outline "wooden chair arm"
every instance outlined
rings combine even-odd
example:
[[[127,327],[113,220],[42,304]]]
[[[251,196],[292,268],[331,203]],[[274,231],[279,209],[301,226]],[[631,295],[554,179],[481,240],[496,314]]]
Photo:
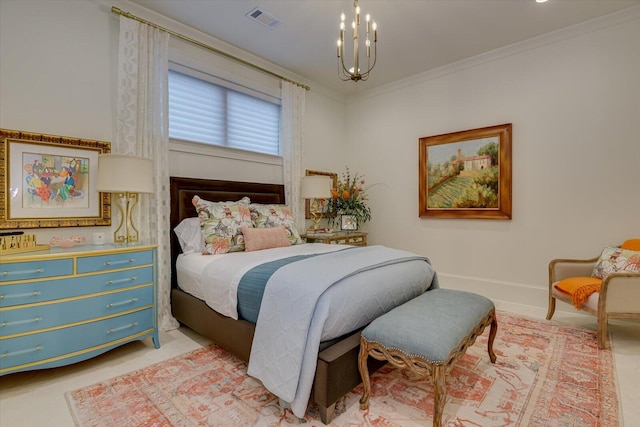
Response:
[[[599,257],[597,257],[590,259],[554,259],[549,264],[549,287],[551,288],[552,284],[563,279],[571,277],[590,277],[595,264]]]
[[[640,313],[640,273],[635,273],[619,272],[608,275],[603,282],[600,290],[600,294],[598,311],[605,309],[607,313],[636,314]]]

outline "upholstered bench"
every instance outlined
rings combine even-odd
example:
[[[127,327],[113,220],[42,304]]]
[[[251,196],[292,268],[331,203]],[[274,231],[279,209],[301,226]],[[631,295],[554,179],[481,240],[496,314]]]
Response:
[[[359,368],[365,390],[360,401],[360,409],[368,409],[371,386],[367,364],[368,355],[379,360],[385,360],[394,366],[407,369],[421,376],[430,375],[434,389],[434,404],[433,427],[440,427],[446,398],[446,386],[445,377],[457,360],[465,354],[466,350],[484,330],[486,326],[491,326],[488,342],[488,352],[492,364],[497,360],[492,348],[497,329],[494,303],[482,296],[467,292],[443,289],[435,289],[419,296],[396,308],[376,319],[362,331],[359,358]]]

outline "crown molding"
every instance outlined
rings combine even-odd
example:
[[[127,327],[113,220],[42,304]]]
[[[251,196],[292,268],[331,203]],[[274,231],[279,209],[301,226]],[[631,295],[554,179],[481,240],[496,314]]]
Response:
[[[468,58],[427,71],[347,98],[347,104],[374,97],[431,80],[500,59],[587,34],[603,30],[609,27],[640,19],[640,6],[634,6],[617,12],[535,37]]]

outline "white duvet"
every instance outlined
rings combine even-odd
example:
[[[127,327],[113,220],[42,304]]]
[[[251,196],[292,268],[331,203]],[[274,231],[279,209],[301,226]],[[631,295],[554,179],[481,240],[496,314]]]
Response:
[[[250,252],[236,252],[218,255],[184,254],[179,255],[177,264],[178,282],[181,289],[200,299],[205,301],[207,305],[219,313],[237,320],[238,316],[237,307],[237,288],[242,277],[247,271],[260,264],[292,256],[331,252],[352,247],[347,245],[332,245],[312,243]]]
[[[438,287],[434,271],[425,259],[408,252],[379,247],[360,248],[372,257],[372,266],[385,260],[383,251],[387,251],[403,261],[378,268],[368,266],[368,261],[355,258],[351,261],[361,273],[352,276],[338,261],[354,255],[359,249],[350,250],[343,253],[311,258],[288,265],[276,271],[266,285],[255,333],[248,370],[249,375],[259,378],[267,389],[291,405],[294,414],[303,418],[307,406],[315,373],[319,342],[339,337],[364,326],[391,309],[421,294],[431,286]],[[191,280],[199,275],[201,298],[212,308],[222,314],[237,319],[237,287],[244,273],[262,263],[297,255],[332,252],[350,247],[343,245],[305,244],[283,248],[208,256],[202,265],[200,255],[185,255],[178,265],[191,265]],[[319,258],[334,258],[334,264],[324,265]]]

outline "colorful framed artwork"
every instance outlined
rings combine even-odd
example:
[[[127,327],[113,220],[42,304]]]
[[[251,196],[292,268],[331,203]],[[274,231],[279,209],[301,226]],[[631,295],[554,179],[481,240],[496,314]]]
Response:
[[[311,170],[306,170],[305,173],[306,176],[327,176],[331,178],[333,184],[333,188],[337,188],[338,178],[337,173],[317,171]],[[305,202],[305,219],[313,219],[313,216],[311,214],[311,202],[307,199]],[[321,213],[320,218],[326,218],[326,212],[325,199],[318,199],[318,201]]]
[[[99,193],[96,188],[98,161],[99,154],[110,152],[110,143],[106,142],[10,130],[0,128],[0,185],[2,192],[0,203],[0,229],[11,229],[84,226],[111,226],[111,195],[107,193]]]
[[[512,123],[500,125],[426,137],[419,139],[419,217],[493,219],[512,219]]]

